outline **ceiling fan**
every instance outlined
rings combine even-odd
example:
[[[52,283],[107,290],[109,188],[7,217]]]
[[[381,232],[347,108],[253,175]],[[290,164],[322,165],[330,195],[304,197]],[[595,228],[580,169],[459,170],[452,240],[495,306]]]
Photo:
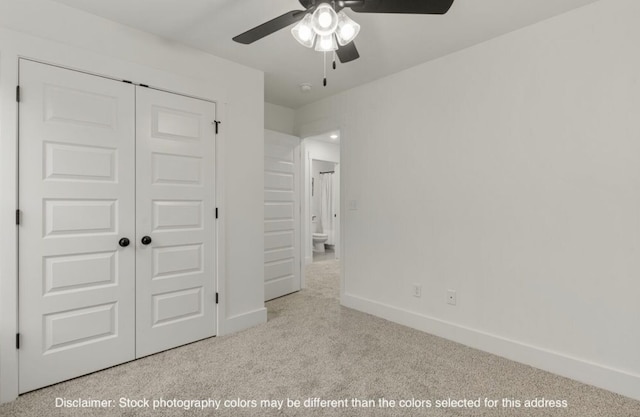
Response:
[[[291,30],[293,37],[304,46],[323,52],[334,52],[343,64],[357,59],[360,55],[353,41],[360,30],[360,26],[342,11],[346,8],[358,13],[430,14],[445,14],[450,8],[454,0],[298,0],[306,10],[293,10],[271,20],[245,32],[233,38],[237,43],[250,44],[286,27],[298,23]],[[334,55],[333,69],[336,68]],[[326,71],[324,84],[326,87]]]
[[[338,19],[346,14],[340,12],[346,7],[358,13],[393,13],[416,14],[446,14],[454,0],[340,0],[336,1],[322,0],[299,0],[305,10],[293,10],[266,22],[233,38],[234,41],[245,44],[250,44],[295,23],[308,20],[312,23],[314,17],[319,18],[324,10],[339,24]],[[331,41],[331,46],[325,41],[326,50],[335,50],[341,63],[350,62],[360,57],[352,38],[349,42],[341,42],[349,39],[340,39],[340,31],[336,35],[338,42]],[[309,40],[303,36],[307,47],[312,47],[313,43],[309,46]],[[317,44],[322,43],[322,35],[320,35]],[[316,46],[316,50],[323,50],[323,47]],[[334,26],[333,20],[327,29]],[[293,33],[299,42],[304,43]],[[349,19],[352,23],[356,23]]]

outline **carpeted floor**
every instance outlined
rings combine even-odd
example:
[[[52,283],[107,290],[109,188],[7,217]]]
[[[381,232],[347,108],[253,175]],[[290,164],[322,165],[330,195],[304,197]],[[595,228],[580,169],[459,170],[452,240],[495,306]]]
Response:
[[[335,260],[311,264],[307,271],[308,290],[268,302],[269,323],[235,334],[206,340],[23,395],[18,400],[0,407],[0,416],[181,416],[186,415],[239,416],[567,416],[640,417],[640,402],[554,375],[340,306],[338,301],[339,265]],[[56,408],[56,398],[112,400],[112,408]],[[153,400],[223,400],[217,411],[213,402],[203,411],[179,402],[153,409]],[[566,400],[566,408],[525,408],[525,400]],[[346,401],[347,407],[309,407],[308,398]],[[480,400],[480,408],[453,407],[438,400]],[[118,406],[120,399],[149,400],[148,407],[136,408]],[[502,398],[521,401],[521,408],[503,408]],[[261,404],[260,400],[285,400],[280,409]],[[352,399],[373,400],[375,407],[368,408],[352,403]],[[396,401],[395,407],[379,408],[382,398]],[[495,408],[485,407],[484,398],[498,401]],[[410,400],[409,407],[400,408],[400,400]],[[297,408],[291,401],[287,407],[287,400],[301,400]],[[256,407],[252,407],[251,400],[257,400]]]

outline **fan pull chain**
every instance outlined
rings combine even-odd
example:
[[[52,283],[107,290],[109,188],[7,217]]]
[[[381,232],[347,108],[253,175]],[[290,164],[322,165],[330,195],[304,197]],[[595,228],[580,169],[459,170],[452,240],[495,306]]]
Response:
[[[334,48],[333,53],[333,65],[332,63],[333,70],[336,70],[336,51]],[[335,1],[332,1],[332,6],[334,10],[336,10],[336,6]],[[335,39],[335,34],[330,35]]]
[[[323,69],[324,73],[323,86],[326,87],[327,85],[327,78],[326,67],[327,69],[326,60],[326,51],[323,53],[324,57],[324,62]]]

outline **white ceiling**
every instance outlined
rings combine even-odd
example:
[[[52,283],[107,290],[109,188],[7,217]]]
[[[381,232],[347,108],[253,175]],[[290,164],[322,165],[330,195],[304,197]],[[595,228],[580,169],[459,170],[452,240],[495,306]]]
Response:
[[[309,137],[306,139],[320,141],[338,145],[339,143],[340,145],[340,132],[338,131],[331,131],[315,136]],[[338,137],[334,139],[330,136],[334,135]]]
[[[265,71],[265,101],[294,108],[450,53],[590,3],[597,0],[455,0],[448,14],[442,16],[426,15],[362,14],[347,11],[362,27],[356,43],[362,58],[344,65],[339,65],[336,71],[329,70],[327,87],[322,87],[323,55],[299,45],[292,37],[287,28],[250,45],[244,45],[233,42],[232,37],[288,11],[301,9],[298,0],[53,0],[168,39]],[[312,83],[312,92],[302,93],[299,88],[300,83]]]

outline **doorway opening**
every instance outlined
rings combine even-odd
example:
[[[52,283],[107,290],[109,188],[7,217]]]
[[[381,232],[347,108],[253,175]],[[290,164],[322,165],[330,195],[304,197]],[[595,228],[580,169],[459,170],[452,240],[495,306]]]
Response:
[[[337,218],[336,196],[335,194],[337,190],[335,169],[336,164],[332,162],[313,159],[311,163],[312,167],[311,192],[311,199],[310,203],[311,215],[312,251],[312,258],[313,262],[335,259],[336,228]]]
[[[304,184],[302,192],[304,205],[303,232],[302,240],[305,248],[305,263],[308,265],[314,262],[340,259],[340,131],[330,131],[322,134],[306,138],[302,141],[303,151],[303,158]]]

